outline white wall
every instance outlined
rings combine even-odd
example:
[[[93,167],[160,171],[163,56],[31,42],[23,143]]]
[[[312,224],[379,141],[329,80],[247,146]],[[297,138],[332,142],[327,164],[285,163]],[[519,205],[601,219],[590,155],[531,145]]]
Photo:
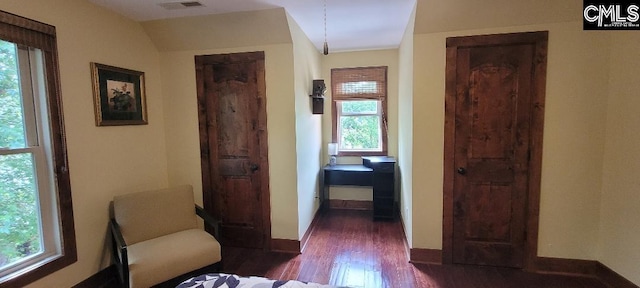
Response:
[[[161,91],[159,54],[139,24],[82,0],[53,1],[41,0],[0,2],[0,9],[12,13],[56,26],[57,36],[62,100],[66,132],[78,258],[77,262],[28,286],[31,287],[70,287],[86,279],[109,265],[106,243],[109,215],[108,206],[114,195],[168,186],[167,171],[162,90]],[[100,127],[95,127],[90,62],[96,62],[145,72],[149,125]]]
[[[413,40],[415,16],[415,6],[414,8],[407,29],[403,37],[399,50],[399,63],[398,122],[398,170],[399,174],[397,178],[400,183],[400,210],[409,247],[412,247],[413,237],[413,190],[412,186],[413,180],[413,129],[414,125],[413,120],[413,62],[414,44]]]
[[[637,130],[640,126],[640,113],[638,113],[640,84],[637,77],[640,73],[640,55],[636,52],[640,44],[640,38],[636,32],[616,32],[611,35],[611,46],[608,109],[606,125],[606,136],[602,182],[602,197],[599,240],[599,261],[636,284],[640,286],[640,250],[638,246],[640,239],[640,198],[639,192],[640,180],[637,173],[640,169],[640,134]]]
[[[297,170],[298,230],[298,239],[302,239],[312,221],[319,206],[319,200],[318,196],[320,181],[322,142],[322,115],[312,115],[311,103],[312,83],[313,79],[321,79],[321,55],[312,43],[300,28],[293,18],[287,14],[293,43],[295,102],[296,148]]]

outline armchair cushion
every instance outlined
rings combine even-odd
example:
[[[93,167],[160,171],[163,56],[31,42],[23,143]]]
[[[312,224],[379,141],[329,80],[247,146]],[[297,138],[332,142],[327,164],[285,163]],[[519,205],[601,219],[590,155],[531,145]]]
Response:
[[[119,225],[124,239],[128,245],[132,245],[142,241],[185,230],[197,228],[197,218],[194,208],[194,197],[191,185],[186,185],[167,189],[134,193],[114,197],[114,214],[116,221]]]
[[[149,287],[161,283],[170,278],[176,277],[205,266],[221,261],[221,248],[218,242],[213,240],[213,236],[200,229],[189,229],[135,244],[128,247],[129,261],[129,287]],[[162,250],[162,254],[157,252]]]

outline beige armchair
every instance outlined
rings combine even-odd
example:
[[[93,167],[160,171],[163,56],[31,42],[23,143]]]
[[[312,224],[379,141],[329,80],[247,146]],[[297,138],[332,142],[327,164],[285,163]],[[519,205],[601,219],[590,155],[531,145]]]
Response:
[[[216,238],[198,227],[196,215],[202,217],[207,225],[214,228],[214,234],[217,234],[217,221],[210,216],[201,208],[195,204],[191,186],[182,186],[168,189],[142,192],[113,197],[113,217],[110,222],[113,240],[113,259],[118,269],[120,278],[124,287],[150,287],[159,284],[173,286],[190,276],[204,272],[219,272],[222,268],[221,247]]]

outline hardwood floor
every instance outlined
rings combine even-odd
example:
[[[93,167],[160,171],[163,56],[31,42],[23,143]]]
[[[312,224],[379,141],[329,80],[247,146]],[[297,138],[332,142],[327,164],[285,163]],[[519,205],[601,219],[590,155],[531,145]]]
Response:
[[[513,269],[477,266],[414,264],[408,262],[403,232],[400,221],[382,222],[372,221],[371,211],[343,210],[332,210],[318,215],[319,219],[303,253],[298,255],[228,247],[223,248],[224,272],[247,276],[253,275],[283,280],[291,279],[343,286],[368,288],[389,287],[477,288],[530,287],[607,288],[604,284],[593,278],[529,273]]]

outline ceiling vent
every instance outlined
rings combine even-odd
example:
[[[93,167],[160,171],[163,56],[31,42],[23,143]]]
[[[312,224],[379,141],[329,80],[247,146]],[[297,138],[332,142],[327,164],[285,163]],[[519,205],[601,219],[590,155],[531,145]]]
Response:
[[[189,1],[185,2],[170,2],[157,4],[160,6],[168,10],[173,10],[189,8],[198,7],[203,7],[205,6],[201,3],[197,1]]]

